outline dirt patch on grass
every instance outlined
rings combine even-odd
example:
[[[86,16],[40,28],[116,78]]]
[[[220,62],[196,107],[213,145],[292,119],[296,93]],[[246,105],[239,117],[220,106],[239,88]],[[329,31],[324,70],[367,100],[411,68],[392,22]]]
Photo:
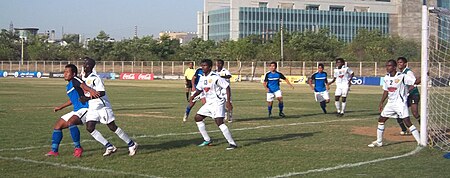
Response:
[[[408,135],[404,136],[400,135],[401,128],[392,126],[390,127],[386,127],[382,138],[391,141],[415,141],[414,137],[412,135]],[[352,128],[352,132],[353,134],[369,136],[376,137],[377,132],[376,131],[377,127],[375,126],[373,127],[354,127]]]

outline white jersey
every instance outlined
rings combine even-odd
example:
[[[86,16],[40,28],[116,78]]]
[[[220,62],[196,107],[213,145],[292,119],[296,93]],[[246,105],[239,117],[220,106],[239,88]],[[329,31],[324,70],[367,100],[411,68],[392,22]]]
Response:
[[[353,73],[354,73],[351,69],[346,66],[342,66],[341,69],[335,68],[334,71],[334,76],[332,76],[336,78],[336,86],[339,87],[348,87],[350,78]]]
[[[86,85],[95,90],[99,92],[101,91],[105,91],[105,89],[104,84],[102,80],[97,74],[93,72],[89,76],[85,78],[83,74],[82,78],[84,82],[85,80]],[[99,98],[89,100],[89,109],[97,109],[105,107],[107,107],[111,108],[111,106],[107,95],[105,92],[105,95]],[[90,97],[90,93],[85,93],[85,96]]]
[[[390,74],[387,74],[384,78],[383,90],[388,91],[388,103],[406,103],[408,95],[408,90],[407,85],[413,85],[415,81],[415,77],[412,75],[407,75],[400,73],[402,72],[397,72],[395,76],[391,76]]]
[[[229,86],[229,84],[226,80],[222,78],[215,72],[211,71],[208,75],[204,76],[206,75],[201,76],[199,81],[196,87],[197,90],[201,90],[205,95],[206,101],[206,103],[224,103],[226,99],[225,96],[227,96],[221,93],[227,90],[221,90]]]
[[[231,76],[231,75],[230,71],[224,68],[223,67],[221,71],[217,71],[217,73],[220,74],[218,75],[222,77],[223,76]],[[230,79],[227,79],[223,78],[229,83],[230,83]]]

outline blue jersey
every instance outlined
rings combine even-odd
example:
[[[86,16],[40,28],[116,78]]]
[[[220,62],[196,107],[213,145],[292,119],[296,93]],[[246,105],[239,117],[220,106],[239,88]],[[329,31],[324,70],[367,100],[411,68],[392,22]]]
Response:
[[[195,84],[194,89],[195,87],[198,83],[200,79],[201,76],[203,76],[203,72],[202,68],[197,68],[195,72],[194,76],[196,76],[196,78],[194,84]]]
[[[279,90],[280,90],[280,83],[279,85],[280,79],[286,80],[286,77],[281,73],[277,71],[273,72],[269,72],[265,74],[265,77],[264,82],[267,82],[267,88],[269,89],[269,93],[273,93]]]
[[[326,91],[327,75],[327,73],[325,72],[320,72],[322,73],[316,72],[311,76],[311,78],[314,83],[314,91],[317,92],[321,92]]]
[[[73,107],[74,107],[74,111],[77,111],[82,108],[88,108],[88,102],[83,102],[79,101],[80,96],[84,96],[84,93],[80,85],[84,82],[78,77],[76,75],[74,78],[70,80],[68,84],[66,86],[66,91],[69,98],[72,103]]]

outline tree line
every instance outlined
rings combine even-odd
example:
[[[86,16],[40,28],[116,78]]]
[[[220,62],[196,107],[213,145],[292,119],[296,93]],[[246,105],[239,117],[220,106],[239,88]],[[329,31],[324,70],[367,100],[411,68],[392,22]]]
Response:
[[[181,45],[177,39],[171,39],[166,35],[156,39],[151,36],[137,37],[114,42],[106,32],[100,31],[96,37],[90,40],[86,46],[79,42],[79,35],[63,35],[64,46],[59,43],[50,43],[47,37],[41,36],[35,36],[24,44],[24,60],[38,61],[43,60],[78,60],[83,57],[88,56],[100,61],[181,61],[199,61],[204,58],[215,59],[221,59],[233,61],[281,61],[281,32],[276,33],[268,40],[256,35],[252,35],[235,41],[226,40],[218,42],[196,38],[186,44]],[[418,61],[420,57],[420,44],[415,41],[395,36],[385,35],[378,31],[359,30],[352,42],[342,42],[335,36],[331,35],[327,29],[321,29],[317,31],[293,32],[283,32],[283,61],[332,61],[338,57],[342,57],[349,61],[383,61],[403,56],[413,61]],[[21,57],[21,42],[18,34],[2,29],[0,33],[0,60],[18,61]]]

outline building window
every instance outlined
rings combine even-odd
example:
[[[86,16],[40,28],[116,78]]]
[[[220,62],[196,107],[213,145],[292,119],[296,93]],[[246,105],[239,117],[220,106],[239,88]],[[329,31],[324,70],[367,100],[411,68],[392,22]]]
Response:
[[[319,10],[319,5],[307,5],[306,8],[306,10]]]
[[[259,8],[267,8],[268,6],[268,2],[259,2]]]
[[[294,5],[294,3],[280,3],[279,7],[283,9],[293,9]]]
[[[369,7],[365,7],[355,6],[354,8],[354,12],[369,12]]]
[[[333,11],[344,11],[344,6],[330,6],[330,9],[328,10]]]

